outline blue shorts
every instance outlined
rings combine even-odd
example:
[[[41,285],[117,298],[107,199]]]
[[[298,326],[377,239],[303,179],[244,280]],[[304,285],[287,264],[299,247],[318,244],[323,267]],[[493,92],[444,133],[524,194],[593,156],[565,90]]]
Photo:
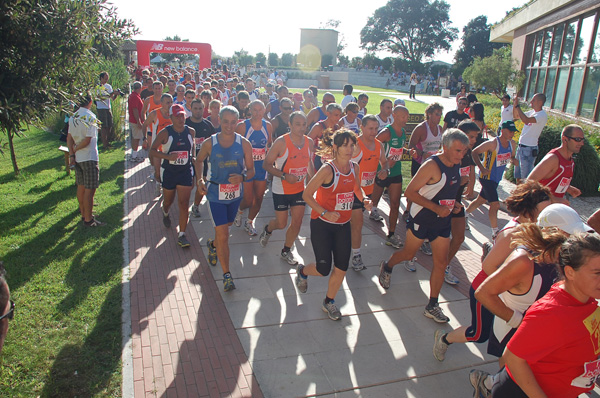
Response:
[[[170,190],[176,189],[176,186],[193,186],[193,179],[194,171],[191,166],[188,170],[174,171],[167,169],[161,167],[161,174],[160,172],[162,184],[163,189]]]
[[[481,189],[480,196],[487,200],[490,203],[499,201],[497,190],[499,183],[491,180],[481,179],[480,177],[479,181],[482,187]]]
[[[451,231],[451,227],[442,228],[442,229],[429,228],[422,224],[415,224],[410,216],[407,224],[407,228],[410,229],[414,236],[422,240],[428,239],[431,243],[433,241],[438,237],[449,238]]]
[[[250,179],[245,182],[260,181],[266,181],[267,173],[265,169],[263,167],[263,161],[254,161],[255,175]]]
[[[228,203],[217,202],[211,201],[208,202],[210,211],[211,218],[215,227],[216,227],[233,223],[238,211],[241,201],[241,197],[238,200]]]

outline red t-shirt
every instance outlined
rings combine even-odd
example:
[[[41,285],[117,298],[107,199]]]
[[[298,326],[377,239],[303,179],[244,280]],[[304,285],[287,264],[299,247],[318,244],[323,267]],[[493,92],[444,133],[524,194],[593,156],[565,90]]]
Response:
[[[581,303],[564,290],[560,282],[553,285],[549,292],[529,308],[521,324],[507,346],[510,351],[519,357],[526,360],[533,372],[538,383],[549,398],[576,398],[581,394],[592,390],[596,376],[600,375],[600,361],[598,357],[600,350],[600,309],[595,299],[591,299],[585,304]],[[514,379],[507,365],[508,374]]]
[[[139,94],[134,91],[129,96],[128,100],[128,104],[129,122],[133,123],[137,123],[138,121],[135,117],[133,111],[133,109],[138,109],[138,115],[141,117],[143,106],[143,101],[140,96]]]
[[[560,153],[557,147],[548,152],[558,157],[559,163],[559,167],[553,176],[549,178],[540,180],[540,184],[547,186],[551,191],[554,196],[560,198],[564,197],[573,177],[574,167],[574,163],[573,159],[565,159]]]

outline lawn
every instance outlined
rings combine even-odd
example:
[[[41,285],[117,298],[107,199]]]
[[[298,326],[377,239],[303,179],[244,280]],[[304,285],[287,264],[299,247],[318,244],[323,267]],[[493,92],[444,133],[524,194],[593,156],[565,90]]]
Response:
[[[73,174],[66,176],[63,154],[58,149],[58,135],[31,128],[25,138],[16,138],[15,144],[21,175],[14,177],[9,155],[0,158],[0,256],[7,270],[7,277],[16,307],[1,358],[0,397],[58,397],[121,396],[121,272],[123,261],[123,144],[116,144],[115,149],[100,152],[100,187],[97,192],[95,214],[108,225],[95,229],[87,229],[81,225]]]

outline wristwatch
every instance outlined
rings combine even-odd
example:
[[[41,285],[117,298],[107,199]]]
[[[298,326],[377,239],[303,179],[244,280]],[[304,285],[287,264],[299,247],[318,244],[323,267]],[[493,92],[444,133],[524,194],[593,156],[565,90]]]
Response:
[[[247,176],[246,172],[243,172],[242,175],[243,181],[245,182],[247,178]]]
[[[286,174],[287,173],[283,172],[280,178],[283,180],[285,179],[286,175]]]

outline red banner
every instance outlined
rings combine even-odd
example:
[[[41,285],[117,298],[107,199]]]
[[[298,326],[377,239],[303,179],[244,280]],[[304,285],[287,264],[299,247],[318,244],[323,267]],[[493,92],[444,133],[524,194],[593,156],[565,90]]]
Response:
[[[155,41],[137,40],[136,43],[137,49],[138,65],[145,67],[150,67],[150,53],[168,53],[191,54],[197,54],[199,57],[199,69],[210,68],[211,64],[211,58],[212,52],[211,45],[206,43],[195,43],[184,41]]]

